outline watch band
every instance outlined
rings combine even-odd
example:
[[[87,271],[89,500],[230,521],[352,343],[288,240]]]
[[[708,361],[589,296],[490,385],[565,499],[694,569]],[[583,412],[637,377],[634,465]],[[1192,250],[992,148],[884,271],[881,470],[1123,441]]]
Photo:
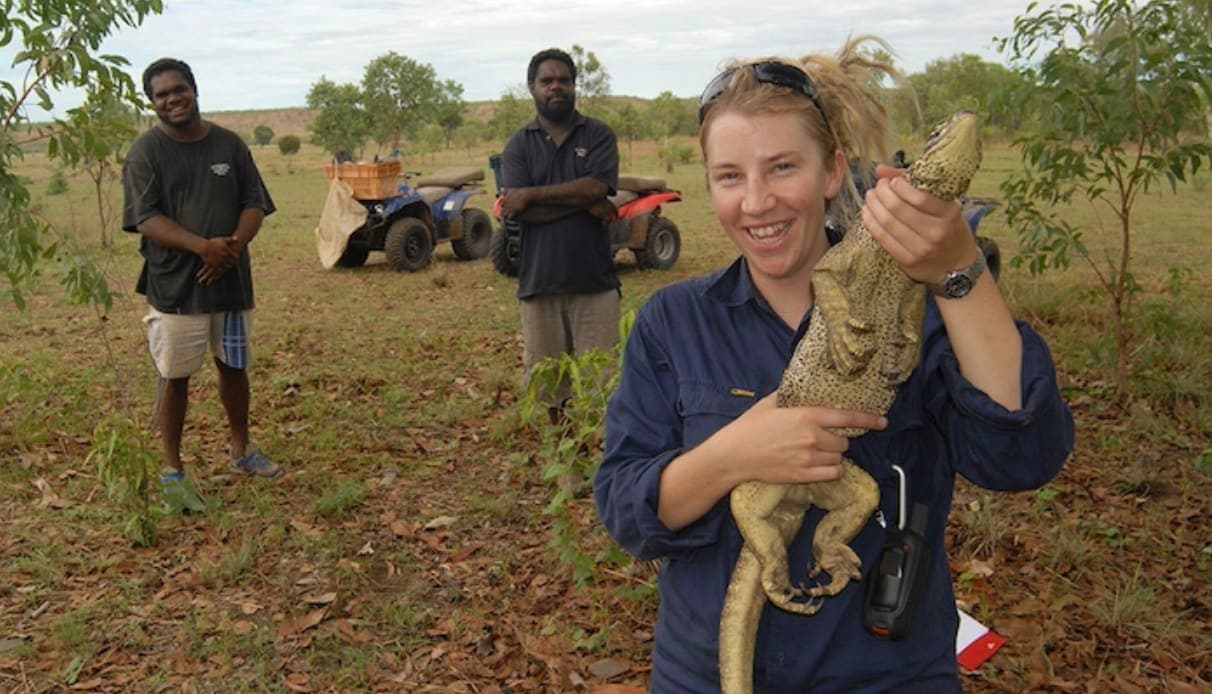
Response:
[[[956,270],[949,271],[940,283],[930,285],[933,292],[936,296],[946,299],[959,299],[968,295],[987,266],[986,260],[983,252],[978,248],[976,260],[969,266]]]

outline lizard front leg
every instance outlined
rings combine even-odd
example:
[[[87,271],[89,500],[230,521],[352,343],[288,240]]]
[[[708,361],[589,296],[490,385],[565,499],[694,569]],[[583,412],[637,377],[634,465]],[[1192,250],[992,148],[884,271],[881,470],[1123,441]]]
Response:
[[[898,308],[894,342],[896,347],[885,350],[882,375],[890,385],[895,386],[905,381],[916,367],[920,359],[921,345],[920,337],[925,310],[926,295],[924,287],[914,283],[907,285],[902,293]]]

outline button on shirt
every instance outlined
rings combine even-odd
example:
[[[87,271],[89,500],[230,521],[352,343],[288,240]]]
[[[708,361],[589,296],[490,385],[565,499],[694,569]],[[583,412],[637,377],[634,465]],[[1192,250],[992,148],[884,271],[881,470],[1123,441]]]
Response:
[[[662,558],[651,684],[652,692],[708,692],[718,690],[718,625],[726,587],[743,542],[724,498],[695,523],[674,533],[657,519],[660,473],[674,458],[693,448],[776,388],[809,319],[793,330],[778,318],[753,286],[743,257],[725,270],[662,289],[641,309],[626,347],[620,384],[607,409],[605,457],[595,480],[595,498],[604,525],[623,548],[642,559]],[[961,377],[933,299],[928,300],[921,362],[888,413],[889,428],[853,439],[848,455],[880,484],[883,517],[898,518],[896,464],[906,471],[914,498],[930,502],[927,541],[934,552],[928,582],[909,640],[883,641],[865,632],[861,623],[863,583],[852,583],[838,596],[824,599],[821,610],[814,616],[793,615],[766,604],[759,627],[754,666],[756,692],[960,691],[955,658],[955,635],[958,621],[943,538],[956,472],[986,489],[1007,490],[1035,489],[1055,476],[1074,444],[1073,420],[1057,388],[1052,358],[1043,340],[1025,324],[1018,324],[1024,343],[1022,375],[1023,409],[1011,413]],[[812,564],[811,535],[823,512],[813,507],[788,551],[793,580],[812,586],[806,574]],[[873,517],[851,544],[861,558],[865,575],[874,566],[886,533]]]

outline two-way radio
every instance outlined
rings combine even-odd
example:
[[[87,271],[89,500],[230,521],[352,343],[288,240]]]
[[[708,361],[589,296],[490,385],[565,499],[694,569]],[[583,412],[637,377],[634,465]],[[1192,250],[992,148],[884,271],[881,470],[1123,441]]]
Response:
[[[882,639],[903,640],[910,635],[914,616],[922,599],[932,555],[925,538],[928,521],[928,504],[915,501],[906,523],[907,489],[906,475],[899,465],[891,465],[898,476],[899,508],[897,528],[888,530],[878,563],[867,580],[863,613],[863,624],[870,633]]]

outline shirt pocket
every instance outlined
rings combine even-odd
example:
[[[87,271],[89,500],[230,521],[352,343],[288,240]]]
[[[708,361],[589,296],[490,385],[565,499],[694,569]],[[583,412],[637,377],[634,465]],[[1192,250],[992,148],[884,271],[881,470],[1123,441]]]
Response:
[[[683,424],[683,449],[688,450],[697,446],[724,426],[737,418],[755,404],[760,397],[755,391],[741,387],[732,387],[711,383],[682,381],[679,385],[678,412]]]

